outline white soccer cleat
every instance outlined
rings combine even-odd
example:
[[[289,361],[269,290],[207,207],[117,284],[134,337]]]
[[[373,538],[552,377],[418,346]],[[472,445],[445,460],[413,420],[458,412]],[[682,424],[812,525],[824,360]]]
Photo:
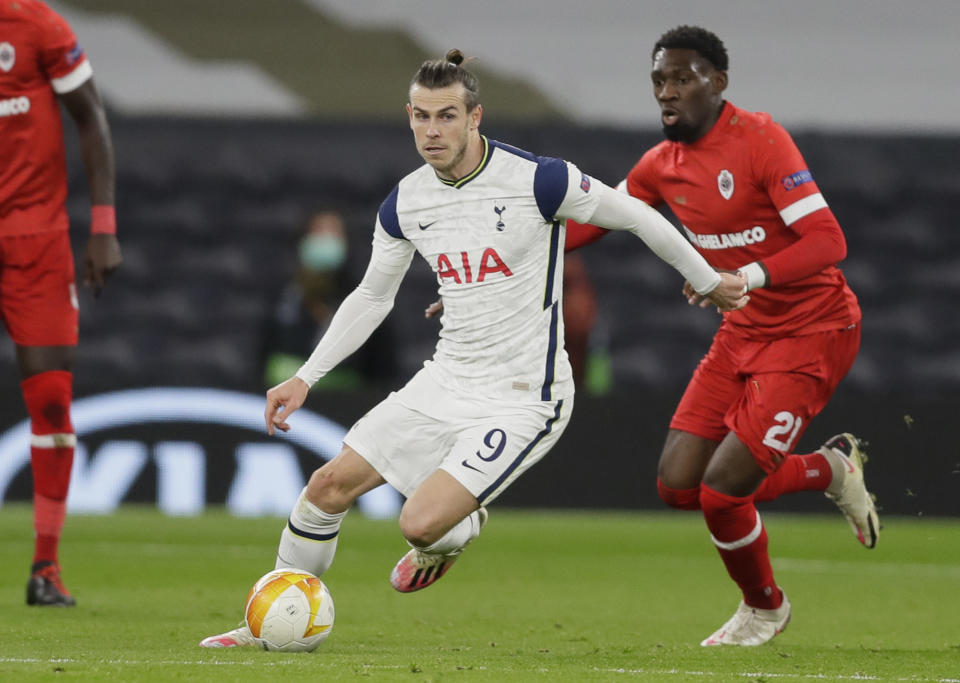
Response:
[[[240,627],[219,635],[210,636],[200,641],[199,646],[206,648],[216,648],[237,647],[258,646],[254,638],[248,627],[245,624]]]
[[[411,549],[400,559],[391,572],[390,577],[390,583],[395,590],[405,593],[415,592],[431,585],[441,578],[450,568],[462,552],[463,547],[451,553],[447,554],[426,553],[416,549]],[[488,520],[488,513],[486,508],[481,507],[478,511],[479,526],[481,530]]]
[[[782,605],[778,608],[770,610],[751,607],[741,601],[735,614],[718,630],[701,642],[701,646],[737,645],[742,646],[759,646],[769,641],[786,628],[791,616],[791,605],[784,592]]]
[[[830,461],[834,476],[825,493],[838,507],[847,519],[859,542],[867,548],[875,548],[879,535],[880,525],[872,494],[867,491],[864,480],[863,465],[867,458],[864,448],[865,444],[851,434],[843,433],[830,438],[819,451]]]

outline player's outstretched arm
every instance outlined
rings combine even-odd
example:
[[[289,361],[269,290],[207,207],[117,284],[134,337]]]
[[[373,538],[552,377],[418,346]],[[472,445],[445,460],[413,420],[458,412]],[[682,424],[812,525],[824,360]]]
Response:
[[[309,390],[308,385],[298,377],[294,376],[269,390],[266,395],[266,401],[265,418],[267,431],[272,436],[277,428],[286,433],[291,428],[287,422],[288,417],[303,405]]]
[[[743,307],[749,299],[746,293],[746,282],[736,275],[716,272],[693,247],[660,213],[643,202],[596,182],[597,203],[588,222],[608,229],[627,230],[640,237],[655,254],[682,274],[696,294],[705,298],[722,310],[735,310]]]
[[[265,417],[268,434],[273,435],[275,428],[285,432],[290,428],[286,420],[302,405],[311,386],[364,343],[383,320],[392,308],[395,295],[403,274],[389,275],[379,272],[372,261],[366,275],[358,287],[346,297],[335,313],[328,328],[309,358],[293,377],[267,391]]]
[[[567,221],[565,236],[565,254],[595,242],[607,235],[609,231],[603,228],[588,224],[580,223],[571,219]]]
[[[388,237],[378,224],[375,233],[371,258],[363,278],[357,287],[342,302],[335,313],[326,331],[309,357],[296,374],[309,388],[343,360],[359,348],[382,322],[392,308],[397,291],[410,264],[414,250],[408,241]]]
[[[117,239],[114,210],[115,198],[115,171],[111,136],[105,110],[92,78],[88,78],[83,84],[71,91],[59,95],[60,100],[67,109],[77,128],[81,152],[87,176],[91,199],[91,234],[85,251],[83,280],[84,284],[92,288],[95,296],[99,295],[108,277],[115,271],[122,261],[121,250]]]

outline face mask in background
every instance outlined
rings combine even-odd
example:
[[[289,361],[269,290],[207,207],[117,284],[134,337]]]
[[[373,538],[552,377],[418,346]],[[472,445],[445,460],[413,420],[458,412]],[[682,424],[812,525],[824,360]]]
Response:
[[[327,234],[319,234],[306,236],[301,242],[299,248],[300,263],[307,269],[315,271],[328,271],[338,269],[345,262],[347,246],[344,240],[336,236]]]

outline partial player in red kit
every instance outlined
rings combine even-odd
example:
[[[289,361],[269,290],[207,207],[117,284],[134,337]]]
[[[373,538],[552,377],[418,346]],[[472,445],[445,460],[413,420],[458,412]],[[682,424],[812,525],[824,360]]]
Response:
[[[35,552],[26,594],[28,605],[72,606],[74,601],[60,579],[58,549],[76,440],[70,418],[73,350],[78,341],[78,305],[66,210],[67,180],[63,134],[58,101],[62,102],[76,126],[91,196],[91,231],[84,258],[84,282],[98,295],[108,275],[120,265],[121,256],[115,228],[113,152],[105,111],[92,79],[92,68],[68,23],[38,0],[0,0],[0,139],[4,155],[0,171],[0,316],[16,347],[22,392],[31,421],[31,462],[34,486]]]
[[[863,546],[874,548],[880,531],[877,513],[863,482],[863,445],[850,433],[835,436],[816,452],[802,456],[791,452],[813,417],[819,413],[854,362],[859,347],[861,311],[837,264],[847,255],[844,235],[791,136],[767,114],[747,112],[722,99],[728,80],[728,55],[719,37],[701,28],[682,26],[665,33],[654,46],[652,80],[666,140],[644,154],[619,189],[654,206],[668,204],[682,224],[686,236],[714,268],[738,272],[748,286],[751,302],[741,310],[725,313],[710,349],[698,366],[674,414],[659,465],[657,488],[664,501],[677,509],[701,509],[713,541],[744,598],[734,616],[701,645],[760,645],[784,629],[790,618],[790,603],[773,578],[764,527],[754,504],[800,490],[822,490],[839,505]],[[606,234],[597,227],[567,223],[567,251]],[[686,285],[683,292],[691,304],[707,304]]]

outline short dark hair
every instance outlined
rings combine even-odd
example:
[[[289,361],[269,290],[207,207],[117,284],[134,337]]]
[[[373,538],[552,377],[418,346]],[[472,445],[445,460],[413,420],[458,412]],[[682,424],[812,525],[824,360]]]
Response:
[[[462,52],[457,49],[451,49],[446,54],[444,58],[425,61],[419,68],[409,86],[419,85],[431,89],[437,89],[447,87],[456,83],[461,83],[464,87],[466,92],[465,101],[467,112],[472,111],[479,102],[479,81],[475,75],[462,66],[463,61],[469,61],[473,58],[465,58]]]
[[[729,67],[729,60],[726,48],[720,38],[712,32],[697,26],[681,25],[666,32],[662,35],[653,48],[652,57],[661,49],[690,49],[694,50],[717,70],[727,71]]]

